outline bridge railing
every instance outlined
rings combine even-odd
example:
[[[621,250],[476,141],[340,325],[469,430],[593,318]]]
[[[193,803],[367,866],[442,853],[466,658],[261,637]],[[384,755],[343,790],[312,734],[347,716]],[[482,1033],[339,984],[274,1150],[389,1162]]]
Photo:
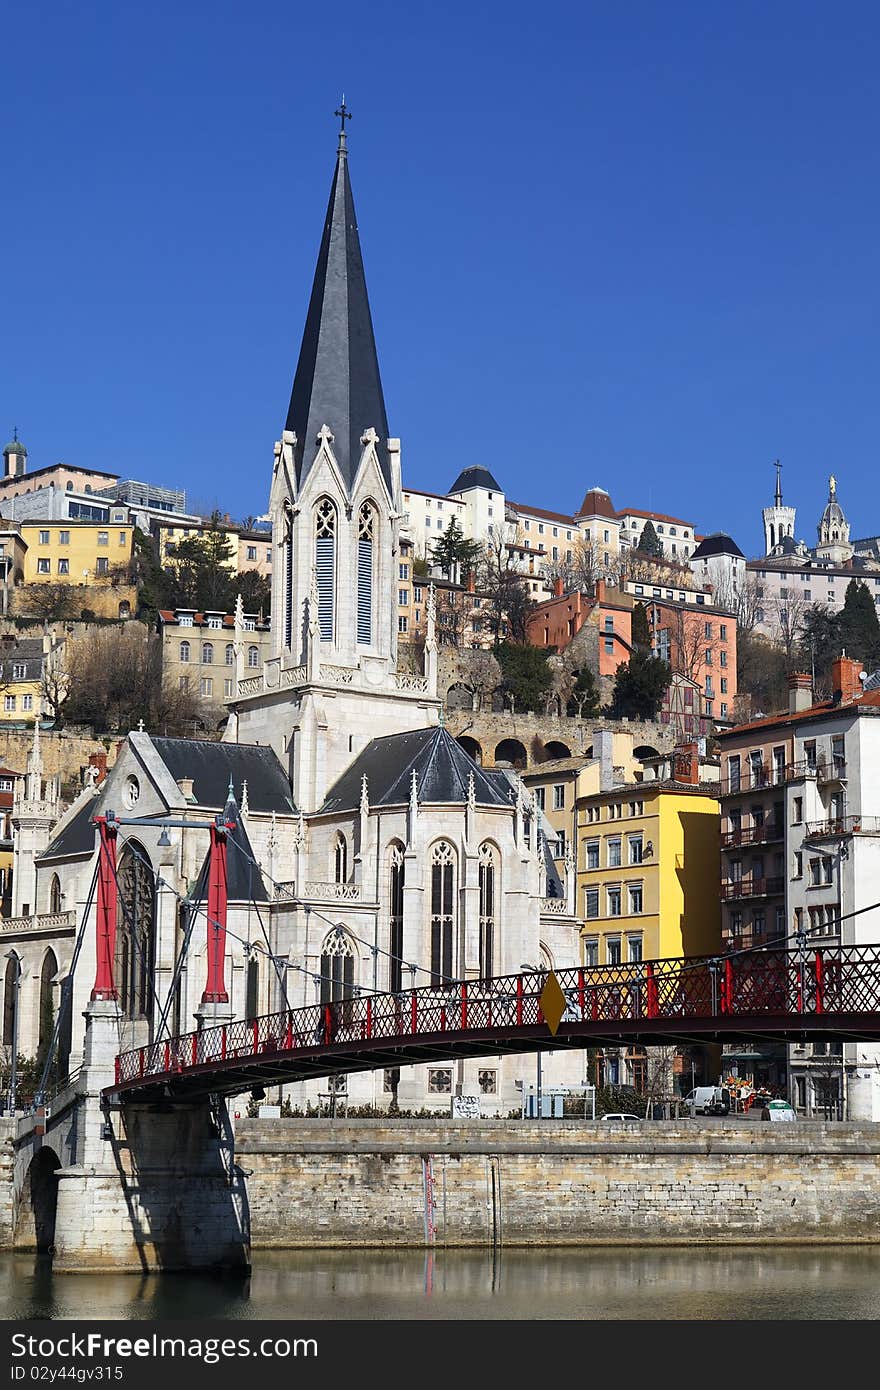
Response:
[[[623,1023],[644,1018],[685,1022],[689,1019],[880,1012],[880,946],[826,947],[801,951],[778,947],[729,956],[634,962],[618,966],[578,967],[554,971],[566,1001],[562,1023]],[[126,1052],[117,1059],[118,1086],[231,1062],[290,1053],[312,1053],[333,1045],[458,1034],[530,1029],[545,1023],[540,1001],[548,973],[540,971],[511,976],[453,982],[394,993],[358,994],[339,1000],[210,1027]]]

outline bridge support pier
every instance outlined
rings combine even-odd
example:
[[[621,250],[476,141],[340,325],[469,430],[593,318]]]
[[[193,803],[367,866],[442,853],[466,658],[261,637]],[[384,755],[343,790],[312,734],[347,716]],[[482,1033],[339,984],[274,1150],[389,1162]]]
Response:
[[[164,1103],[127,1105],[112,1110],[102,1104],[101,1092],[114,1084],[114,1062],[118,1049],[118,1006],[114,1000],[93,1000],[88,1006],[84,1061],[80,1082],[80,1102],[68,1145],[71,1162],[59,1170],[53,1268],[60,1271],[136,1271],[248,1268],[250,1259],[250,1224],[244,1175],[234,1162],[233,1137],[225,1102],[202,1101],[173,1106]]]

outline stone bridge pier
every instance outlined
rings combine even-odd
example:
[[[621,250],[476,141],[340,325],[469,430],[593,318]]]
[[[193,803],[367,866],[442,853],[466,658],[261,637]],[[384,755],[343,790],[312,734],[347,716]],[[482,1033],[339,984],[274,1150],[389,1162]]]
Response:
[[[135,1271],[248,1268],[250,1260],[250,1220],[244,1172],[235,1164],[233,1134],[225,1103],[208,1101],[176,1106],[163,1101],[108,1107],[101,1093],[114,1082],[114,1062],[118,1047],[117,1004],[97,999],[88,1006],[83,1068],[74,1090],[43,1123],[20,1124],[15,1141],[15,1245],[22,1249],[54,1249],[53,1268],[59,1271]]]

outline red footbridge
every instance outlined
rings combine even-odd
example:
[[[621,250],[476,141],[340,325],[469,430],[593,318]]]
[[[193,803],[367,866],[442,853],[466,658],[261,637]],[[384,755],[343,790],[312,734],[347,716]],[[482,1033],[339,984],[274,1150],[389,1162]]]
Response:
[[[188,1102],[210,1095],[232,1095],[256,1088],[413,1064],[561,1049],[627,1045],[681,1045],[746,1039],[782,1043],[816,1040],[880,1040],[880,945],[808,949],[766,948],[713,958],[665,959],[611,967],[576,968],[456,982],[395,993],[366,994],[215,1026],[151,1043],[117,1057],[115,1085],[104,1096],[118,1102],[157,1100]]]

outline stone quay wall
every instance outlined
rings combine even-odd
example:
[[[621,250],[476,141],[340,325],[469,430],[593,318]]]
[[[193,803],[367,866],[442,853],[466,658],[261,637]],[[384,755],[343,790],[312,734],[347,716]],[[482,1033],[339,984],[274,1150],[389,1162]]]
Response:
[[[238,1119],[236,1123],[236,1160],[246,1176],[253,1248],[422,1246],[433,1224],[435,1243],[448,1246],[511,1245],[565,1245],[788,1242],[880,1242],[880,1124],[799,1122],[783,1128],[757,1122],[648,1122],[626,1133],[569,1122],[456,1122]],[[435,1193],[431,1223],[427,1221],[426,1190]]]

